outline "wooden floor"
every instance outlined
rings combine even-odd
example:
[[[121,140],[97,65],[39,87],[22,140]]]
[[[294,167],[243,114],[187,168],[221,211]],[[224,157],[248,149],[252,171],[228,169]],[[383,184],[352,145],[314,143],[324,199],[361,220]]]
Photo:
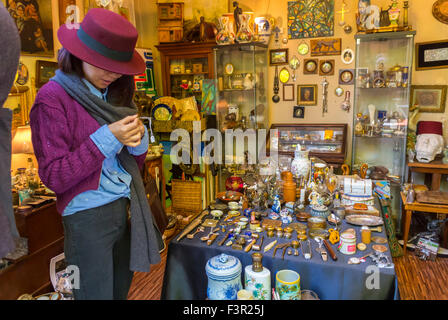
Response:
[[[419,260],[412,252],[408,252],[407,256],[394,259],[395,267],[401,299],[406,300],[448,300],[448,258],[438,258],[435,262]],[[133,281],[128,297],[131,300],[160,300],[166,259],[167,249],[162,255],[162,262],[154,266],[149,273],[135,273]]]

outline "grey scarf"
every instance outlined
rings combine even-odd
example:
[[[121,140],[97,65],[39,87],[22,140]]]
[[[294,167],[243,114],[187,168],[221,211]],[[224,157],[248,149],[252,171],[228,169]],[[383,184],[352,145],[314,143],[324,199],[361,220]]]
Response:
[[[131,194],[131,248],[130,269],[133,271],[148,272],[151,264],[156,264],[161,261],[159,252],[163,247],[163,242],[161,234],[153,220],[152,213],[146,197],[145,189],[139,168],[136,161],[126,148],[122,149],[118,156],[119,161],[124,168],[132,177],[132,181],[130,186]],[[124,118],[124,117],[136,114],[137,110],[134,105],[127,107],[114,106],[101,99],[92,93],[76,74],[67,74],[57,69],[55,77],[51,79],[61,85],[70,96],[83,106],[90,115],[101,125],[113,123]]]

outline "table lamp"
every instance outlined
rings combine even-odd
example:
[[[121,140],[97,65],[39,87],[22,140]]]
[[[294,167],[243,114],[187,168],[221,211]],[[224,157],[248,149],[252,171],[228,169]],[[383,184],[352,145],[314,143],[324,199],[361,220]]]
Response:
[[[31,137],[31,129],[29,125],[24,125],[26,126],[20,126],[17,128],[16,133],[12,141],[12,151],[11,149],[12,154],[18,154],[22,153],[27,154],[32,154],[34,153],[33,148]]]

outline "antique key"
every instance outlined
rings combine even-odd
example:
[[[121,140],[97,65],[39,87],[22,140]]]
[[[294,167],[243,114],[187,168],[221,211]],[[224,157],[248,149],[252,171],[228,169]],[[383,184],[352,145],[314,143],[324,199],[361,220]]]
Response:
[[[193,239],[196,234],[200,232],[204,232],[205,228],[201,226],[197,228],[195,232],[194,230],[194,232],[187,235],[188,240],[189,239]]]

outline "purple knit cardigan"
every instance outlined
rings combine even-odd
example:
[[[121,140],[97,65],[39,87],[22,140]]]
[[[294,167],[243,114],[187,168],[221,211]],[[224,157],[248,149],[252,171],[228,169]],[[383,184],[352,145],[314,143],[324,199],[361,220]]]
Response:
[[[43,183],[57,195],[57,211],[62,214],[69,202],[77,195],[88,190],[98,190],[103,161],[106,158],[90,138],[91,134],[101,127],[96,120],[58,84],[51,80],[39,90],[30,113],[30,122],[34,152],[38,161],[39,175]],[[146,153],[139,156],[134,156],[140,168],[142,168],[146,157]]]

